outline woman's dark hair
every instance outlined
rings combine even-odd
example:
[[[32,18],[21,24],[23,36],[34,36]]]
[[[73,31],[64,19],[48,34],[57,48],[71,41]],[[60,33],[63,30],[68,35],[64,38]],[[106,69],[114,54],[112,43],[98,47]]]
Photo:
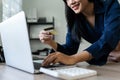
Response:
[[[77,29],[81,27],[76,28],[74,24],[75,22],[75,17],[78,15],[80,14],[78,14],[76,15],[73,10],[69,7],[67,6],[66,1],[67,0],[63,0],[65,3],[65,14],[67,23],[67,27],[69,27],[72,33],[73,37],[75,37],[76,36],[76,40],[79,41],[81,40],[81,34],[80,36],[81,30],[82,29]],[[93,2],[95,0],[88,0],[89,2]],[[74,35],[75,35],[75,36],[74,36]]]

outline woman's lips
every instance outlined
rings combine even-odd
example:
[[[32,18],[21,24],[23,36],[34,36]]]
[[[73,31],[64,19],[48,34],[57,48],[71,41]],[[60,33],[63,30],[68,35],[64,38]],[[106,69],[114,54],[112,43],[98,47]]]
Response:
[[[79,4],[76,4],[72,6],[73,11],[74,10],[77,10],[79,8]]]

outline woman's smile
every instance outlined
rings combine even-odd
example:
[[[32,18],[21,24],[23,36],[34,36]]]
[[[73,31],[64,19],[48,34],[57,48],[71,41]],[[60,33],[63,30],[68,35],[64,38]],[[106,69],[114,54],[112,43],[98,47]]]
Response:
[[[76,3],[72,5],[71,4],[71,8],[74,10],[78,10],[79,8],[80,3]]]

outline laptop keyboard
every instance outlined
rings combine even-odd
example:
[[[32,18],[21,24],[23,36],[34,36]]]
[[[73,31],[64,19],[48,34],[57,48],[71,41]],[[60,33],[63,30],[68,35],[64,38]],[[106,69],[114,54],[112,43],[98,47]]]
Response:
[[[33,60],[43,60],[45,58],[40,58],[36,56],[33,56]]]
[[[33,62],[35,70],[39,70],[44,59],[42,58],[38,58],[40,57],[33,56]],[[63,64],[58,63],[59,64],[50,65],[46,67],[43,66],[41,67],[48,68],[61,67],[66,66]]]
[[[37,70],[39,70],[41,66],[43,60],[34,60],[33,62],[34,64],[34,68]],[[58,67],[62,67],[66,65],[62,64],[53,64],[55,65],[50,65],[46,67],[42,66],[42,67],[47,68],[51,68]]]

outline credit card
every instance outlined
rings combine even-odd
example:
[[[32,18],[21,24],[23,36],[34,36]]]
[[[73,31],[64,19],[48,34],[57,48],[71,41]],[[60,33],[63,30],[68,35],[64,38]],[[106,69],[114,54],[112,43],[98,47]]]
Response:
[[[55,27],[51,27],[43,29],[46,31],[49,31],[51,34],[56,35],[57,33],[55,29],[53,28]]]
[[[54,35],[58,34],[57,33],[56,30],[50,30],[50,33]]]

